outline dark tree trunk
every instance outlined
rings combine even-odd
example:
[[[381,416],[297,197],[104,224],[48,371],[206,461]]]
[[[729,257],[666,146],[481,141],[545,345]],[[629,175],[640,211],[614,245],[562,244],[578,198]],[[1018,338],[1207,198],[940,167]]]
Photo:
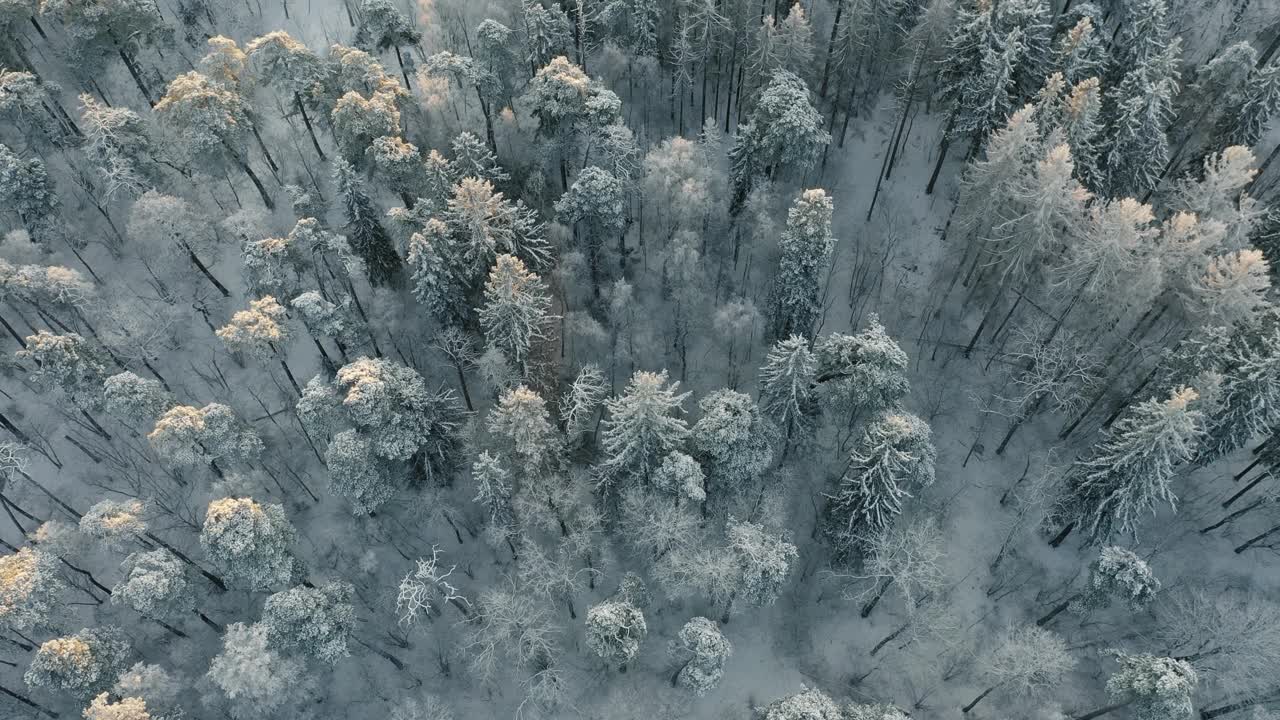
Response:
[[[996,689],[994,685],[983,691],[972,701],[962,708],[962,713],[967,714],[992,692]]]

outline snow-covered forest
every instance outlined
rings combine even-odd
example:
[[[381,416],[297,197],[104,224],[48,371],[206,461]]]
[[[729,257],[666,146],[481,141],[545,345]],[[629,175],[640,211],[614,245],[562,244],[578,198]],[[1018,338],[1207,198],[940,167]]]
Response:
[[[1280,719],[1280,258],[1280,3],[1275,0],[418,0],[0,0],[0,717],[105,720],[552,720],[1190,720]]]

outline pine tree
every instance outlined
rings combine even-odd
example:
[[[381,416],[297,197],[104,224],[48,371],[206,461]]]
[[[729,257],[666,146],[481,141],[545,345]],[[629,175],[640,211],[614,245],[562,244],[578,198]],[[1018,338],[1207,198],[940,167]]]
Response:
[[[485,285],[485,305],[480,311],[480,321],[490,346],[499,349],[510,362],[519,367],[522,375],[528,375],[536,342],[548,339],[548,323],[554,318],[549,313],[551,302],[544,283],[537,274],[529,271],[520,259],[507,253],[498,256]]]
[[[448,227],[440,220],[431,217],[420,232],[413,233],[409,240],[406,262],[412,272],[410,280],[413,294],[440,324],[447,326],[463,322],[468,314],[469,309],[465,300],[465,290],[470,274],[461,265],[458,259],[459,253],[451,238]]]
[[[176,618],[195,609],[195,589],[187,578],[185,565],[168,550],[162,548],[157,550],[130,554],[120,566],[124,577],[112,588],[111,603],[127,605],[145,617],[160,619]]]
[[[760,402],[762,410],[782,431],[785,447],[789,448],[794,442],[802,442],[812,435],[820,409],[814,385],[818,366],[805,337],[793,335],[788,338],[779,340],[770,349],[760,370]]]
[[[333,435],[325,452],[325,461],[329,474],[329,488],[331,492],[351,502],[353,512],[358,515],[366,515],[376,510],[393,497],[396,490],[386,463],[375,455],[371,443],[359,433],[353,430],[346,430]]]
[[[242,623],[233,623],[226,628],[221,652],[212,659],[207,677],[229,699],[231,715],[238,720],[254,720],[261,718],[277,717],[283,705],[298,698],[306,688],[303,663],[295,659],[283,657],[271,648],[266,627],[261,624],[246,626]]]
[[[268,641],[272,647],[296,650],[330,665],[349,655],[348,644],[354,630],[356,620],[354,608],[350,601],[355,590],[350,583],[338,580],[326,583],[319,587],[298,586],[269,596],[264,604],[261,624],[266,628]]]
[[[365,262],[371,284],[377,286],[397,283],[402,262],[393,245],[391,239],[379,219],[380,212],[366,193],[362,182],[351,165],[342,158],[334,158],[334,178],[344,199],[348,233],[352,250]]]
[[[1177,64],[1180,53],[1180,42],[1175,38],[1158,54],[1126,73],[1121,82],[1108,93],[1108,103],[1112,107],[1111,120],[1108,126],[1105,166],[1107,170],[1104,186],[1111,197],[1139,195],[1153,189],[1170,156],[1166,127],[1174,119],[1173,99],[1178,89],[1178,75]]]
[[[903,503],[915,490],[933,484],[936,452],[928,424],[911,414],[900,412],[886,412],[869,425],[852,451],[835,493],[829,496],[825,519],[825,532],[837,555],[845,560],[859,549],[862,537],[869,537],[889,527],[902,511]]]
[[[544,400],[539,394],[523,385],[502,392],[497,404],[490,412],[487,424],[489,431],[501,439],[503,454],[522,467],[526,476],[537,476],[558,458],[558,438]]]
[[[1105,68],[1107,60],[1107,50],[1093,17],[1084,15],[1068,30],[1059,39],[1056,51],[1055,68],[1062,73],[1066,83],[1073,86],[1088,79],[1100,77]]]
[[[648,630],[643,613],[629,602],[618,600],[607,600],[589,608],[586,619],[586,644],[589,649],[604,660],[623,667],[636,657]]]
[[[1079,601],[1082,609],[1091,610],[1108,607],[1114,599],[1123,600],[1127,608],[1135,612],[1143,611],[1151,604],[1162,585],[1146,561],[1134,553],[1116,546],[1106,546],[1101,549],[1098,557],[1090,564],[1087,586],[1080,596]]]
[[[733,146],[729,153],[733,191],[731,207],[735,212],[741,209],[752,189],[764,179],[773,179],[781,172],[801,172],[811,168],[832,137],[823,127],[823,119],[810,101],[808,88],[800,78],[788,71],[778,70],[773,73],[762,91],[747,120],[738,127]]]
[[[694,617],[683,626],[671,646],[672,653],[682,664],[673,679],[673,684],[677,684],[693,692],[699,697],[703,696],[718,684],[724,672],[724,666],[733,651],[732,644],[720,631],[715,622],[705,617]]]
[[[39,550],[28,547],[21,547],[16,552],[0,556],[0,627],[13,631],[28,631],[34,628],[46,626],[50,621],[50,615],[61,602],[60,596],[67,588],[58,571],[57,559]]]
[[[771,293],[767,313],[772,334],[779,339],[795,335],[811,338],[816,321],[821,314],[820,290],[837,240],[832,236],[831,221],[834,207],[831,200],[822,189],[806,190],[795,202],[788,212],[787,225],[779,241],[782,253]]]
[[[814,351],[817,366],[815,381],[827,390],[835,407],[853,413],[874,413],[894,408],[910,389],[906,376],[909,360],[905,352],[887,333],[876,314],[870,314],[866,329],[852,336],[836,332],[819,338]]]
[[[156,421],[154,428],[147,438],[164,463],[172,467],[181,468],[202,464],[213,464],[223,458],[246,461],[256,458],[262,451],[262,442],[254,430],[237,417],[229,407],[214,402],[202,408],[181,405],[173,406]]]
[[[73,333],[58,335],[42,330],[26,338],[25,347],[14,354],[17,358],[31,363],[32,369],[28,374],[29,381],[37,388],[47,391],[60,390],[78,406],[87,409],[95,409],[101,402],[103,385],[106,378],[106,363],[101,351],[93,347],[80,335]]]
[[[128,637],[121,629],[114,627],[83,628],[72,635],[49,640],[41,644],[23,678],[31,687],[45,687],[74,695],[82,701],[110,688],[126,666],[133,653]]]
[[[285,310],[274,297],[270,295],[251,301],[248,309],[235,312],[227,325],[219,329],[216,334],[232,353],[242,353],[260,359],[265,359],[278,354],[290,337]]]
[[[725,389],[708,394],[698,402],[702,415],[689,434],[689,444],[705,461],[715,493],[725,501],[732,500],[735,493],[745,489],[769,467],[773,458],[772,441],[776,431],[749,395]]]
[[[368,164],[367,160],[376,158],[377,151],[372,147],[379,138],[398,135],[401,124],[401,116],[398,104],[403,92],[392,80],[388,80],[368,97],[356,91],[348,91],[337,100],[330,113],[330,124],[341,155],[344,160],[362,167]]]
[[[463,277],[469,286],[477,282],[493,264],[499,254],[513,255],[534,269],[546,268],[552,262],[551,250],[544,234],[544,226],[538,219],[536,212],[518,200],[513,202],[495,190],[490,180],[464,176],[453,188],[443,218],[451,237]]]
[[[224,498],[210,502],[199,539],[209,558],[226,573],[227,579],[251,590],[259,591],[286,584],[293,578],[298,563],[289,547],[296,540],[296,531],[286,517],[280,504],[260,504],[249,498]]]
[[[1078,520],[1089,531],[1091,540],[1104,541],[1116,532],[1135,535],[1142,516],[1155,510],[1156,504],[1163,501],[1175,506],[1176,498],[1170,485],[1177,467],[1191,459],[1203,434],[1203,413],[1194,406],[1199,394],[1188,388],[1179,388],[1166,400],[1150,399],[1134,407],[1116,423],[1101,444],[1085,459],[1077,461],[1071,474],[1070,487],[1078,505]]]
[[[636,371],[621,395],[604,401],[609,416],[604,420],[604,430],[601,441],[605,459],[599,469],[603,482],[611,483],[617,478],[628,480],[639,478],[647,481],[651,473],[668,453],[680,447],[690,433],[687,424],[678,415],[683,413],[682,405],[691,393],[678,393],[679,382],[669,384],[666,371],[658,372]]]
[[[1122,706],[1133,707],[1133,717],[1139,720],[1189,720],[1194,716],[1192,696],[1199,677],[1189,664],[1180,660],[1147,654],[1131,655],[1118,651],[1112,651],[1121,667],[1107,680],[1106,689],[1111,699]]]
[[[139,540],[148,530],[144,505],[140,500],[132,499],[119,501],[107,499],[93,504],[79,520],[79,531],[84,535],[112,550],[119,551]]]
[[[1280,106],[1280,64],[1271,63],[1253,70],[1241,91],[1233,100],[1231,108],[1222,114],[1217,131],[1230,145],[1256,146],[1267,129]]]
[[[590,166],[583,169],[570,187],[555,204],[555,210],[561,221],[575,227],[575,240],[586,249],[592,282],[593,295],[598,296],[600,280],[600,252],[605,242],[613,236],[623,234],[628,223],[626,215],[628,204],[625,186],[608,171],[595,166]],[[626,240],[624,236],[619,241],[621,245]],[[619,259],[625,263],[625,254]]]
[[[95,696],[83,713],[85,720],[151,720],[152,716],[148,711],[145,699],[134,697],[120,697],[118,701],[110,702],[111,695],[105,692]]]
[[[1276,410],[1280,401],[1280,324],[1275,310],[1269,309],[1248,326],[1238,329],[1230,338],[1216,369],[1220,376],[1214,404],[1208,412],[1202,439],[1195,458],[1196,464],[1205,465],[1247,444],[1252,438],[1273,428],[1279,419]]]

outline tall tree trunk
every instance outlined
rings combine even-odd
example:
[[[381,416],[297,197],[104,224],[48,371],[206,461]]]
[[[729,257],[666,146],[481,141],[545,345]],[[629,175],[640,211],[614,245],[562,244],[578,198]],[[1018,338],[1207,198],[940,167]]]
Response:
[[[321,147],[304,104],[300,95],[295,92],[295,102],[298,108],[306,129],[321,162],[327,161],[327,157]]]
[[[1271,536],[1280,533],[1280,525],[1278,525],[1248,540],[1244,543],[1234,548],[1234,553],[1239,554],[1259,543]]]
[[[992,692],[996,689],[996,686],[991,686],[983,691],[972,701],[963,707],[962,708],[962,713],[967,714]]]
[[[0,693],[9,697],[29,707],[43,715],[50,718],[60,718],[58,713],[48,709],[24,696],[10,690],[0,685]]]

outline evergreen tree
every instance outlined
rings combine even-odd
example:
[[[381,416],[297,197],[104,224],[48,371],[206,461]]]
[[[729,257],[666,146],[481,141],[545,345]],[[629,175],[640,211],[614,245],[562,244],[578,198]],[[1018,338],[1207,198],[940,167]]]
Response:
[[[127,605],[145,617],[160,619],[174,618],[192,611],[195,606],[195,591],[186,575],[185,565],[169,551],[163,548],[158,550],[130,554],[120,566],[124,577],[113,587],[111,598],[112,603]]]
[[[729,153],[733,191],[731,207],[734,211],[740,210],[752,189],[763,179],[773,179],[782,171],[802,172],[812,167],[832,137],[823,127],[823,119],[810,101],[808,88],[800,78],[788,71],[778,70],[773,73],[753,107],[747,120],[738,127],[733,146]]]
[[[835,493],[829,496],[825,519],[825,532],[838,557],[846,560],[861,547],[862,538],[871,536],[888,528],[902,511],[903,503],[915,490],[933,484],[936,452],[928,424],[911,414],[900,412],[887,412],[870,424],[852,451]]]
[[[294,575],[298,564],[289,547],[296,540],[296,531],[286,517],[280,504],[260,504],[249,498],[224,498],[210,502],[199,539],[208,557],[226,573],[228,579],[250,590],[260,591],[276,586],[288,584]]]
[[[562,221],[576,228],[575,239],[586,249],[592,282],[593,294],[598,296],[600,280],[600,254],[602,246],[610,237],[624,233],[628,222],[626,215],[627,207],[626,189],[618,179],[608,171],[595,166],[590,166],[583,169],[570,187],[555,204],[556,213]],[[619,259],[625,263],[625,254]]]
[[[347,646],[353,632],[356,620],[351,598],[354,593],[353,585],[344,581],[333,581],[318,587],[299,586],[270,595],[264,604],[261,624],[265,627],[269,643],[273,647],[293,649],[332,665],[350,654]]]
[[[544,225],[538,220],[536,212],[518,200],[513,202],[496,191],[489,180],[466,176],[453,189],[443,216],[468,286],[476,283],[493,264],[499,254],[513,255],[535,269],[547,267],[551,262],[551,251],[544,234]]]
[[[735,492],[745,489],[767,469],[774,457],[771,442],[776,431],[749,395],[725,389],[709,394],[698,402],[702,415],[690,432],[689,441],[692,448],[705,459],[714,490],[726,501],[732,499]]]
[[[1170,154],[1166,129],[1174,117],[1173,100],[1178,88],[1177,64],[1180,53],[1180,43],[1175,38],[1161,52],[1133,67],[1108,94],[1108,103],[1112,109],[1107,134],[1105,167],[1107,171],[1104,186],[1111,197],[1142,194],[1153,189],[1169,160]]]
[[[45,687],[74,695],[82,701],[110,688],[125,668],[133,653],[128,637],[121,629],[114,627],[83,628],[72,635],[49,640],[41,644],[23,678],[31,687]]]
[[[741,598],[754,606],[771,606],[781,594],[790,571],[792,562],[798,558],[798,551],[795,545],[789,542],[787,536],[771,533],[762,525],[745,521],[739,521],[731,517],[725,527],[729,550],[734,562],[735,570],[734,586],[725,614],[727,618],[735,601]]]
[[[732,644],[723,635],[714,621],[704,617],[694,617],[680,629],[676,641],[672,643],[672,652],[682,664],[674,677],[674,683],[690,690],[701,697],[716,686],[723,675],[724,666],[732,652]]]
[[[1070,481],[1071,492],[1078,504],[1077,516],[1094,541],[1104,541],[1116,532],[1135,534],[1142,515],[1155,510],[1156,504],[1162,501],[1174,506],[1176,498],[1170,485],[1176,468],[1194,456],[1198,442],[1203,434],[1203,413],[1193,405],[1199,396],[1193,389],[1179,388],[1166,400],[1150,399],[1134,407],[1117,421],[1103,442],[1088,456],[1075,464]]]
[[[0,143],[0,200],[7,208],[16,213],[33,240],[44,243],[50,242],[57,237],[58,221],[58,212],[61,205],[43,161],[38,158],[22,159],[6,145]]]
[[[1109,606],[1114,599],[1122,599],[1127,608],[1135,612],[1143,611],[1151,604],[1162,585],[1148,564],[1134,553],[1116,546],[1106,546],[1101,549],[1098,557],[1089,566],[1088,584],[1078,600],[1082,609],[1091,610]]]
[[[591,418],[601,406],[608,391],[602,371],[595,364],[587,364],[580,368],[578,374],[565,393],[560,403],[560,418],[566,437],[572,440],[586,432],[591,424]]]
[[[878,412],[894,408],[910,389],[906,376],[909,360],[904,351],[888,334],[876,315],[872,314],[868,319],[867,327],[855,336],[834,333],[819,338],[814,351],[817,366],[815,379],[829,394],[834,405],[851,413]]]
[[[1190,664],[1176,659],[1145,654],[1131,655],[1118,651],[1112,651],[1121,667],[1106,682],[1107,693],[1116,704],[1133,707],[1133,717],[1139,720],[1189,720],[1194,716],[1192,697],[1198,678]]]
[[[604,430],[601,441],[605,459],[599,469],[603,483],[611,483],[618,478],[627,480],[638,478],[648,481],[650,474],[668,453],[680,447],[689,434],[687,423],[677,415],[683,412],[682,405],[691,393],[678,393],[679,382],[668,384],[667,371],[657,372],[636,371],[621,395],[604,401],[609,416],[604,420]]]
[[[588,611],[586,621],[586,642],[588,649],[606,661],[623,666],[635,658],[648,630],[643,613],[631,603],[620,600],[607,600],[591,607]]]
[[[1256,146],[1267,129],[1280,106],[1280,64],[1271,63],[1262,67],[1254,69],[1245,83],[1243,89],[1234,97],[1230,108],[1220,116],[1218,131],[1230,145]]]
[[[333,435],[324,454],[329,474],[329,488],[331,492],[351,502],[353,512],[358,515],[366,515],[376,510],[393,497],[396,489],[385,462],[376,456],[369,440],[354,430],[346,430]]]
[[[760,402],[762,410],[781,430],[786,448],[796,441],[805,441],[813,432],[819,412],[817,393],[814,388],[817,364],[805,338],[797,334],[773,343],[760,370]]]
[[[413,272],[410,279],[412,292],[417,300],[425,306],[436,320],[444,326],[463,322],[468,314],[469,309],[465,300],[465,289],[471,274],[458,261],[459,253],[451,238],[448,227],[440,220],[431,217],[420,232],[415,232],[409,239],[406,263]]]
[[[499,349],[509,361],[519,367],[522,375],[528,375],[536,342],[548,339],[548,322],[554,318],[549,314],[551,300],[541,279],[536,273],[530,272],[519,258],[506,254],[498,256],[485,285],[485,305],[480,311],[480,321],[490,346]]]
[[[806,190],[795,202],[788,212],[787,225],[779,241],[782,253],[772,289],[767,313],[772,334],[779,339],[795,335],[811,338],[816,321],[821,314],[821,287],[837,241],[832,235],[831,222],[833,211],[832,201],[822,189]]]
[[[397,284],[402,262],[393,245],[391,239],[379,219],[380,214],[373,202],[366,193],[362,182],[351,165],[342,158],[334,158],[334,179],[344,200],[349,241],[352,249],[364,262],[372,285]]]
[[[14,354],[17,358],[31,363],[33,367],[27,376],[34,386],[45,391],[60,390],[79,407],[93,409],[101,403],[103,385],[106,378],[105,358],[82,337],[74,333],[58,335],[42,330],[26,338],[25,347]]]
[[[39,550],[28,547],[21,547],[15,552],[0,557],[0,627],[14,631],[26,631],[49,624],[51,612],[60,604],[60,596],[67,587],[58,572],[57,559]]]

